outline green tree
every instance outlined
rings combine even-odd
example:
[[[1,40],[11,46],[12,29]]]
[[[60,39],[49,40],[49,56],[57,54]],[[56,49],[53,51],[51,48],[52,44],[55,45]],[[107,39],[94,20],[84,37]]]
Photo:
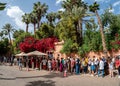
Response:
[[[48,13],[46,16],[46,17],[49,22],[51,26],[53,26],[56,18],[56,13],[50,12],[52,13]]]
[[[11,45],[12,45],[11,34],[11,33],[15,31],[15,29],[13,29],[12,25],[8,23],[4,25],[2,29],[3,34],[8,35],[9,38],[8,38]]]
[[[67,39],[69,40],[66,40],[64,45],[61,51],[61,53],[64,53],[68,55],[72,53],[76,53],[78,50],[78,44],[73,42],[71,39]]]
[[[37,19],[38,29],[40,26],[41,18],[46,15],[45,14],[47,11],[48,7],[49,6],[44,3],[43,4],[40,2],[36,2],[38,3],[34,3],[33,10],[33,12],[35,12],[37,16],[38,21]]]
[[[28,29],[30,22],[30,14],[26,14],[26,12],[23,16],[22,14],[22,20],[26,25],[26,31],[28,34]]]
[[[83,41],[83,30],[82,32],[83,28],[82,30],[83,26],[82,28],[83,22],[83,18],[88,17],[86,16],[91,16],[91,14],[87,13],[88,8],[87,10],[87,4],[85,3],[81,0],[66,0],[68,1],[63,1],[63,4],[62,5],[65,10],[63,13],[63,18],[64,16],[63,20],[64,19],[70,18],[73,22],[74,21],[73,23],[76,30],[77,39],[77,43],[81,46]]]
[[[3,39],[5,40],[0,41],[0,57],[2,55],[6,55],[9,51],[10,49],[9,42],[8,38]]]
[[[97,10],[99,10],[99,4],[96,3],[98,2],[94,2],[93,5],[90,5],[89,8],[91,12],[94,12],[98,20],[98,23],[100,27],[100,31],[102,40],[103,51],[106,56],[109,56],[107,54],[107,50],[106,45],[105,38],[103,30],[104,29],[102,23],[102,22],[98,13]]]
[[[52,27],[49,25],[45,23],[44,23],[39,27],[41,28],[37,31],[36,32],[36,37],[39,39],[50,37],[54,36],[54,31],[53,27]]]
[[[14,53],[19,53],[20,52],[19,45],[22,41],[23,42],[26,37],[33,36],[29,33],[24,32],[26,31],[19,29],[21,30],[16,30],[13,34],[14,41],[13,44],[14,49]]]
[[[36,13],[32,12],[30,14],[30,22],[33,24],[34,28],[34,34],[36,37],[36,27],[37,21],[37,17]]]

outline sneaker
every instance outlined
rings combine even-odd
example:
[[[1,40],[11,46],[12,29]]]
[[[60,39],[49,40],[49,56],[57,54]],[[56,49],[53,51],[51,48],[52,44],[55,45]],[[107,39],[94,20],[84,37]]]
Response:
[[[120,78],[120,75],[117,77]]]

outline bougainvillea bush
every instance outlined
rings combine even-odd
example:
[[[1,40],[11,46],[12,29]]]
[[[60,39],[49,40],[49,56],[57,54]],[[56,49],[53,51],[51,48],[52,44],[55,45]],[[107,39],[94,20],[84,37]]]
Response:
[[[20,50],[23,52],[27,52],[25,53],[30,52],[36,50],[43,52],[45,52],[49,50],[54,50],[54,45],[55,47],[54,43],[59,41],[58,40],[56,37],[45,38],[40,40],[36,40],[35,38],[31,37],[27,37],[27,39],[26,37],[24,41],[20,43]]]
[[[21,42],[19,46],[20,46],[20,50],[23,52],[27,53],[28,52],[34,51],[35,50],[34,45],[37,40],[32,37],[28,37],[26,38],[25,38],[23,42]]]

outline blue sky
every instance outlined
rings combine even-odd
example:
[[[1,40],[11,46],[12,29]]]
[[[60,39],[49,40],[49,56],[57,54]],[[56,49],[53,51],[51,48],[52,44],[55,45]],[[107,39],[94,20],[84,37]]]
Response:
[[[61,2],[64,0],[0,0],[0,2],[4,2],[7,3],[7,6],[5,10],[4,11],[0,11],[0,30],[6,23],[10,23],[15,29],[21,29],[25,30],[25,24],[20,20],[22,20],[21,17],[24,13],[29,13],[31,12],[33,7],[33,3],[35,3],[39,1],[42,3],[45,3],[49,6],[48,13],[51,12],[55,12],[63,8],[61,8]],[[100,14],[104,12],[105,9],[109,8],[110,5],[112,5],[113,9],[110,11],[116,14],[120,14],[120,0],[83,0],[84,1],[88,3],[88,4],[92,4],[95,1],[96,1],[100,4],[100,8],[99,12]],[[30,29],[28,30],[32,31],[33,26],[31,25],[30,24]]]

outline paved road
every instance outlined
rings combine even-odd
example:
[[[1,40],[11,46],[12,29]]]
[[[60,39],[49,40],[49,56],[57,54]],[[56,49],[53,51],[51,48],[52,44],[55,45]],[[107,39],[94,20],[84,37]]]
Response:
[[[110,78],[109,76],[103,77],[105,78],[99,77],[94,77],[87,75],[81,74],[83,75],[70,75],[67,77],[66,78],[62,77],[62,74],[53,72],[43,71],[45,70],[39,71],[29,71],[29,72],[24,69],[23,71],[19,71],[18,68],[19,67],[14,66],[10,67],[12,66],[1,66],[0,64],[0,86],[120,86],[120,79],[116,78],[118,77]]]

